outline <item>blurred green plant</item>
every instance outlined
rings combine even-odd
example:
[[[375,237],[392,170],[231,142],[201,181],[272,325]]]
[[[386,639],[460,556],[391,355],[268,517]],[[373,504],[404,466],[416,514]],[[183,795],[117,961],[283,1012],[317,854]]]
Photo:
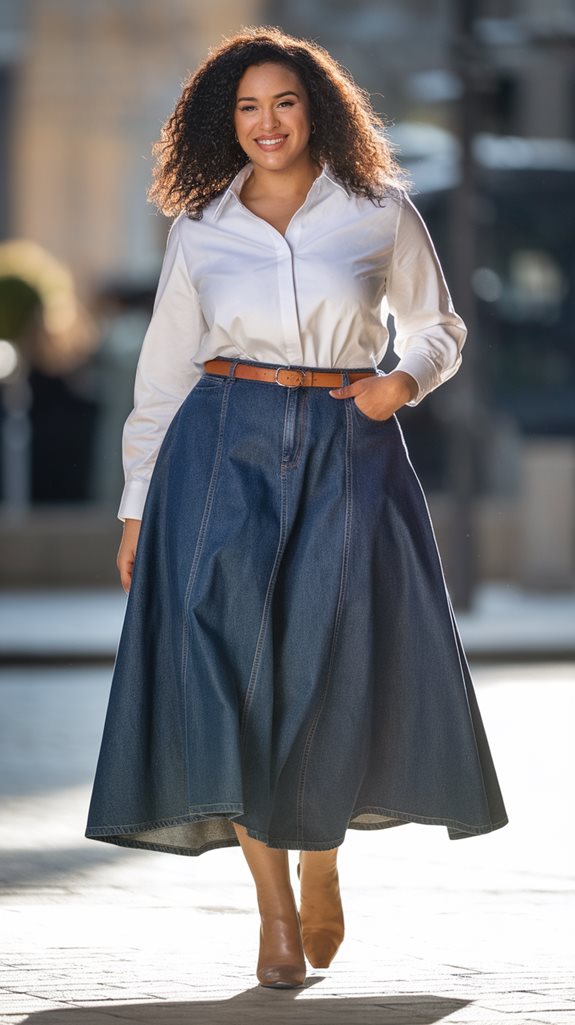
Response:
[[[66,372],[84,361],[96,345],[97,337],[93,322],[77,297],[72,276],[63,264],[35,241],[14,238],[0,244],[0,337],[16,346],[28,364],[51,374]]]
[[[31,319],[36,315],[41,306],[41,298],[36,288],[20,278],[12,275],[0,276],[0,337],[17,345]]]

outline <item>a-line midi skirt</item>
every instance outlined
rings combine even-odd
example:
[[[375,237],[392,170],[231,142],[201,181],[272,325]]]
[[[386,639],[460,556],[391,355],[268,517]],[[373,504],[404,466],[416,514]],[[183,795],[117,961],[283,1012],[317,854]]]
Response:
[[[120,845],[190,855],[239,843],[231,821],[243,824],[251,836],[274,848],[320,850],[340,846],[348,828],[374,830],[411,822],[444,825],[452,839],[486,833],[506,825],[507,817],[446,586],[424,495],[408,456],[397,418],[375,422],[360,411],[353,398],[337,400],[321,387],[294,388],[206,373],[185,399],[169,427],[157,457],[144,512],[88,813],[86,837]]]

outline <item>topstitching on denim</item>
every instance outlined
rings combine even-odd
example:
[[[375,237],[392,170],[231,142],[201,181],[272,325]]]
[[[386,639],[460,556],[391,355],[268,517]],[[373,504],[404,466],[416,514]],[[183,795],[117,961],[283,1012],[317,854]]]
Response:
[[[229,403],[229,390],[231,379],[227,379],[221,400],[221,406],[213,464],[201,521],[185,593],[183,606],[182,627],[182,642],[181,675],[186,765],[189,765],[188,711],[187,704],[187,670],[189,650],[189,639],[191,627],[189,615],[189,604],[205,540],[221,464],[225,429],[226,416]],[[188,790],[189,782],[186,774],[186,789]]]
[[[244,752],[246,743],[248,718],[253,701],[260,669],[263,650],[269,623],[270,613],[274,589],[287,538],[287,521],[288,517],[287,498],[287,482],[284,470],[283,456],[289,435],[288,420],[291,409],[288,395],[286,401],[282,442],[282,452],[280,458],[280,520],[277,546],[269,578],[265,596],[251,671],[243,707],[240,726],[241,745]]]
[[[297,837],[299,842],[304,842],[305,791],[307,774],[314,737],[323,711],[332,680],[336,650],[343,610],[347,582],[352,530],[352,498],[353,494],[352,479],[353,465],[352,461],[353,429],[350,408],[345,402],[346,433],[345,448],[345,509],[340,583],[333,628],[328,665],[324,687],[319,699],[318,707],[307,735],[302,756],[297,798]],[[349,380],[346,375],[346,385]]]

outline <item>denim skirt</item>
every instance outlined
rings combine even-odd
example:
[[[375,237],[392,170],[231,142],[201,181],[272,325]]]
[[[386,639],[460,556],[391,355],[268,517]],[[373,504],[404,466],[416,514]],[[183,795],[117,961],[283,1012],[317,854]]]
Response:
[[[367,417],[352,399],[335,399],[323,387],[288,387],[205,373],[177,411],[160,448],[148,493],[113,676],[88,815],[86,837],[118,845],[188,855],[239,844],[231,821],[243,824],[251,836],[274,848],[321,850],[341,845],[347,829],[375,830],[412,822],[445,826],[451,839],[483,834],[506,825],[507,816],[449,598],[426,502],[395,416],[380,422]]]

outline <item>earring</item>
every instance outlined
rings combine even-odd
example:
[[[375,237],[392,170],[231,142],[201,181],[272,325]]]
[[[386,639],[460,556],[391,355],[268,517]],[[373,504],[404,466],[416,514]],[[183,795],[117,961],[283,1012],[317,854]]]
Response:
[[[310,134],[314,134],[316,130],[316,126],[315,122],[312,122],[311,125],[311,129]]]

